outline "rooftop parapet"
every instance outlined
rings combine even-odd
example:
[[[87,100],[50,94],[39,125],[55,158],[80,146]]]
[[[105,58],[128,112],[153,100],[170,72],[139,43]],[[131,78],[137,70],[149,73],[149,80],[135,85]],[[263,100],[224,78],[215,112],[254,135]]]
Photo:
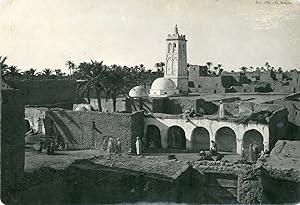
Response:
[[[175,34],[168,34],[168,36],[166,40],[183,40],[188,41],[185,39],[185,35]]]

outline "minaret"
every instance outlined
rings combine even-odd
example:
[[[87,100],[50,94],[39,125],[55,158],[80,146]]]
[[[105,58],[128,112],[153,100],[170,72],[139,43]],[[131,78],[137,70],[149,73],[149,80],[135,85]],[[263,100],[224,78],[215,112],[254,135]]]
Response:
[[[164,77],[172,79],[181,93],[187,93],[188,91],[188,84],[187,63],[187,59],[186,42],[185,35],[181,35],[179,34],[177,24],[174,29],[174,33],[173,34],[169,34],[166,40],[167,44],[166,62],[166,66],[164,74]]]

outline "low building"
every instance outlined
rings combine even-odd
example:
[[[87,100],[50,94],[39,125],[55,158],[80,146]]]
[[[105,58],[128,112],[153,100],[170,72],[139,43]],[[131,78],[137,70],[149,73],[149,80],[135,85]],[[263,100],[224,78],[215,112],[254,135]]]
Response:
[[[282,109],[275,112],[264,111],[252,114],[247,116],[233,117],[228,116],[224,119],[220,119],[215,115],[207,115],[200,117],[189,117],[185,114],[177,115],[172,115],[159,113],[155,113],[152,115],[145,116],[144,123],[144,135],[147,138],[156,138],[150,140],[157,141],[161,141],[161,148],[176,149],[197,152],[201,150],[209,150],[211,146],[211,140],[215,141],[218,145],[219,151],[229,152],[243,154],[244,150],[248,150],[250,144],[255,142],[260,150],[269,150],[273,148],[277,140],[284,138],[286,133],[287,123],[287,117],[288,113],[286,109]]]

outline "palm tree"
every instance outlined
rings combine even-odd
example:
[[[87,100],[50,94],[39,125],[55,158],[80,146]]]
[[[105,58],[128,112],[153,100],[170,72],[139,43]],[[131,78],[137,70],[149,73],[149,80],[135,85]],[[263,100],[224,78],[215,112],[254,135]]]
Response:
[[[4,75],[4,77],[7,77],[11,79],[17,79],[21,77],[23,75],[20,73],[20,69],[19,69],[15,66],[9,66],[11,67],[6,67],[8,68],[4,71],[6,71]]]
[[[69,62],[68,60],[65,64],[65,66],[67,66],[70,71],[70,76],[73,74],[76,68],[75,64],[73,63],[75,62],[73,62],[69,60]]]
[[[36,78],[36,72],[35,74],[36,70],[37,69],[30,68],[30,69],[23,72],[23,76],[28,79],[34,79],[35,76]]]
[[[222,67],[222,64],[217,64],[218,70],[218,71],[217,75],[220,76],[224,69],[220,68]]]
[[[218,67],[219,66],[214,66],[213,69],[216,70],[212,72],[214,73],[212,74],[217,75]]]
[[[43,71],[43,75],[49,77],[47,76],[51,76],[52,72],[52,70],[47,68],[46,67]]]
[[[61,69],[58,69],[54,70],[56,76],[60,77],[64,76],[65,73],[62,72]]]
[[[0,73],[1,71],[1,76],[5,77],[4,76],[6,72],[7,67],[8,68],[7,64],[5,64],[5,62],[7,58],[8,57],[4,57],[0,56],[0,71],[1,69]]]
[[[265,64],[265,65],[267,68],[267,70],[269,70],[271,66],[270,65],[267,61]]]
[[[161,70],[160,69],[160,63],[158,62],[156,63],[155,64],[156,69],[157,67],[157,71]]]
[[[244,66],[243,66],[239,69],[245,73],[246,71],[247,73],[248,68]]]
[[[164,62],[160,62],[160,67],[163,72],[164,70],[165,63]]]
[[[206,64],[209,69],[211,68],[212,64],[212,62],[207,62]]]
[[[91,61],[91,63],[87,63],[85,62],[81,63],[78,67],[79,71],[79,73],[83,81],[80,82],[77,88],[77,93],[82,97],[86,96],[88,100],[88,103],[90,103],[90,95],[93,91],[96,95],[96,96],[98,103],[98,109],[101,113],[102,109],[101,104],[101,92],[107,93],[105,84],[104,84],[106,76],[106,67],[107,66],[103,65],[103,61],[99,62],[95,61]],[[117,84],[118,80],[112,82]]]
[[[219,72],[218,75],[220,76],[224,70],[223,68],[219,68]]]
[[[132,79],[136,76],[131,74],[132,72],[136,72],[136,70],[135,68],[131,69],[124,69],[123,70],[121,66],[117,66],[113,67],[113,66],[109,68],[109,72],[107,72],[107,76],[106,83],[105,83],[108,95],[112,100],[113,102],[113,110],[115,113],[116,109],[116,101],[117,97],[121,94],[126,96],[130,88],[134,86],[137,83]],[[141,73],[146,73],[147,72],[143,72]],[[141,72],[137,72],[138,73],[140,73]]]

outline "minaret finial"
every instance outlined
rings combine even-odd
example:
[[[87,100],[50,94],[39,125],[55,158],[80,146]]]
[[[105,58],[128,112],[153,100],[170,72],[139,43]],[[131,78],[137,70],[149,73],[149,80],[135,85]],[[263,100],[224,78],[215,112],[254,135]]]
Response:
[[[177,23],[175,26],[174,33],[177,34],[178,34],[178,30]]]

